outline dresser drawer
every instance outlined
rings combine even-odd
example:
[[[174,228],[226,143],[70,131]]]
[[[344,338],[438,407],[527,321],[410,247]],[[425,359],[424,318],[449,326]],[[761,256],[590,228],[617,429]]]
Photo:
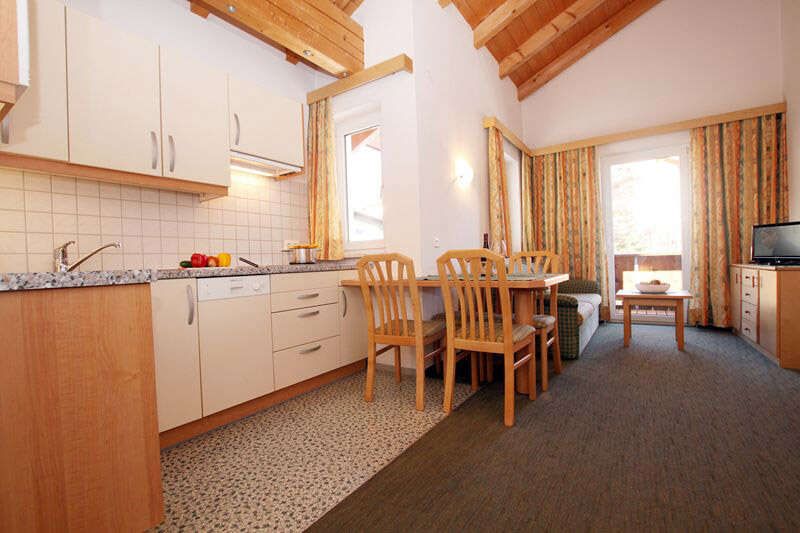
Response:
[[[742,285],[742,303],[747,302],[754,305],[758,305],[758,287],[752,287],[748,285]]]
[[[756,324],[758,315],[758,306],[746,301],[741,301],[742,309],[741,316],[743,321],[747,321]]]
[[[306,344],[274,353],[274,365],[276,389],[281,389],[324,373],[339,367],[339,337],[333,337],[326,339]]]
[[[279,350],[338,335],[339,331],[339,306],[335,304],[326,305],[301,309],[272,313],[272,325],[274,350]]]
[[[277,312],[329,304],[338,303],[339,290],[336,286],[331,288],[309,289],[299,291],[283,292],[274,294],[272,298],[271,307],[272,312]]]
[[[741,271],[742,278],[741,279],[741,296],[743,301],[746,301],[757,305],[758,301],[758,271],[754,269],[749,269],[743,268]]]
[[[742,319],[742,328],[741,332],[744,336],[757,343],[758,341],[757,328],[754,322]]]
[[[276,274],[271,276],[271,286],[272,292],[284,292],[295,291],[318,288],[337,287],[339,283],[339,271],[327,271],[325,272],[308,272],[298,273]]]

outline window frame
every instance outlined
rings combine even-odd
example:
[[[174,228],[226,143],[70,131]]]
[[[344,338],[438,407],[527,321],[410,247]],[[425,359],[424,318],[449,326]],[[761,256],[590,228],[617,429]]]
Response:
[[[342,221],[343,245],[346,257],[363,255],[364,252],[385,250],[385,218],[384,222],[384,238],[379,240],[361,241],[351,241],[349,233],[348,191],[347,170],[346,137],[353,134],[375,127],[382,129],[379,109],[371,108],[355,113],[348,113],[338,117],[334,117],[334,130],[336,149],[336,162],[337,192]],[[384,188],[383,180],[384,162],[383,156],[381,152],[381,192]]]

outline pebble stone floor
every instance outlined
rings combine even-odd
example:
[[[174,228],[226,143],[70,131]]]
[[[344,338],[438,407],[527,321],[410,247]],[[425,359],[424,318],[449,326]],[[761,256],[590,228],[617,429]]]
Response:
[[[374,403],[363,401],[364,372],[353,375],[171,448],[163,451],[161,458],[166,518],[155,531],[302,531],[384,467],[445,417],[441,409],[443,389],[441,380],[426,379],[424,413],[414,410],[414,376],[403,376],[403,382],[396,385],[391,371],[381,370],[377,373]],[[454,402],[457,406],[472,394],[468,384],[457,383]]]

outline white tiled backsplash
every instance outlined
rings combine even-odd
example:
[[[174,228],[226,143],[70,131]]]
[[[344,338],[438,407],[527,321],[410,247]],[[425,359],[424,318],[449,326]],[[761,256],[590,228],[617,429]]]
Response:
[[[70,262],[108,241],[121,241],[121,249],[110,248],[83,264],[79,270],[106,270],[152,268],[172,268],[195,252],[213,255],[223,252],[230,253],[236,266],[239,255],[261,264],[283,264],[288,258],[281,252],[285,240],[307,241],[307,190],[304,176],[282,181],[245,174],[232,173],[232,183],[227,197],[203,201],[197,195],[129,186],[58,176],[52,176],[0,168],[0,272],[22,272],[51,271],[53,267],[53,248],[71,240],[77,241],[77,246],[70,247]]]

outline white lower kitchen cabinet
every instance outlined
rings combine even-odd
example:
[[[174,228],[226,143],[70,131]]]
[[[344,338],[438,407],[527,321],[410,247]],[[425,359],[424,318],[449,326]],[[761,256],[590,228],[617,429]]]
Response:
[[[275,353],[274,357],[276,388],[281,389],[335,369],[340,366],[339,345],[339,337],[331,337],[284,350]]]
[[[203,417],[267,394],[275,390],[272,345],[272,328],[269,311],[270,307],[269,282],[266,275],[202,279],[198,281],[200,327],[199,331],[202,384]]]
[[[367,358],[368,341],[366,316],[361,289],[357,287],[340,287],[340,317],[339,321],[340,327],[340,362],[341,366]],[[358,275],[356,270],[340,271],[340,280],[358,279]]]
[[[159,431],[165,431],[198,419],[202,417],[200,362],[198,331],[196,279],[180,279],[178,280],[162,280],[151,284],[157,403]]]

